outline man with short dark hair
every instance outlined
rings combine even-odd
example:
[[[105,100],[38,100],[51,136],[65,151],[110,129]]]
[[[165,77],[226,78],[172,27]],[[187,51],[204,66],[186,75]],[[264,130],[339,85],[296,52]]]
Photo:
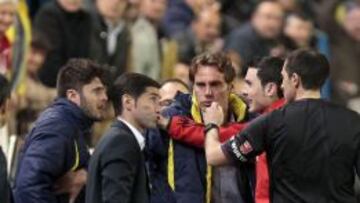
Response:
[[[102,120],[107,108],[107,86],[108,74],[105,68],[86,59],[72,59],[62,68],[58,76],[57,85],[58,99],[42,113],[35,123],[33,128],[26,137],[24,145],[20,155],[19,162],[14,191],[15,203],[50,203],[75,201],[80,202],[84,202],[84,194],[79,192],[81,192],[86,182],[87,168],[90,155],[85,140],[85,136],[89,136],[92,124],[96,121]]]
[[[82,9],[82,4],[83,0],[54,0],[46,3],[40,8],[34,19],[34,28],[43,34],[49,41],[51,48],[48,52],[47,56],[42,69],[39,72],[39,79],[47,86],[52,87],[56,87],[56,78],[61,67],[71,58],[84,58],[89,56],[89,52],[90,34],[89,29],[91,26],[91,19],[89,14]]]
[[[11,192],[10,187],[8,181],[7,168],[7,164],[5,155],[0,146],[0,202],[5,203],[6,203],[10,202]],[[10,92],[9,93],[10,88],[10,84],[4,76],[0,74],[0,128],[1,128],[6,124],[6,120],[7,104]],[[0,136],[4,136],[2,135],[0,134]]]
[[[151,128],[156,128],[160,110],[159,101],[159,89],[160,85],[155,81],[147,76],[135,73],[126,73],[119,77],[115,82],[113,90],[113,103],[117,118],[97,146],[90,162],[89,171],[89,181],[87,186],[86,199],[86,203],[117,202],[122,202],[145,203],[149,202],[149,193],[150,189],[143,151],[145,146],[145,141],[144,134],[146,129]]]
[[[223,145],[219,143],[217,126],[223,123],[224,117],[220,106],[215,103],[205,110],[204,115],[205,123],[214,125],[206,134],[206,155],[208,163],[212,165],[221,165],[231,161],[238,163],[244,162],[266,150],[268,156],[270,179],[270,202],[316,202],[320,203],[337,202],[355,203],[354,186],[355,168],[358,175],[360,168],[359,152],[360,142],[360,118],[358,114],[342,107],[327,102],[320,99],[320,89],[329,74],[329,64],[325,56],[311,50],[299,50],[290,54],[285,63],[282,72],[283,80],[282,84],[285,98],[289,104],[280,109],[258,119],[234,138]]]

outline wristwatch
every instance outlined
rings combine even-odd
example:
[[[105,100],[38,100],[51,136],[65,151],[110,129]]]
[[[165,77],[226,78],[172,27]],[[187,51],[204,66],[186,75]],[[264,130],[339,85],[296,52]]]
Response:
[[[214,128],[219,129],[219,126],[217,124],[211,123],[207,123],[209,124],[205,125],[205,127],[204,131],[205,135],[212,129]]]

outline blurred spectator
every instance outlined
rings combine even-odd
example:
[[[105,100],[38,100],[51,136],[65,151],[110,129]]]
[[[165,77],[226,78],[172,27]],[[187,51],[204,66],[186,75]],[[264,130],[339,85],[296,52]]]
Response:
[[[352,103],[351,100],[360,97],[360,56],[360,7],[358,2],[348,1],[344,3],[334,0],[328,0],[323,2],[322,6],[320,7],[318,19],[321,28],[326,31],[329,35],[331,56],[330,60],[332,64],[331,77],[334,89],[333,94],[333,100],[338,103],[348,106],[348,102]]]
[[[190,27],[174,36],[174,38],[177,42],[178,48],[178,63],[174,68],[174,72],[173,77],[181,80],[190,86],[190,82],[188,78],[189,74],[189,65],[194,57],[199,54],[208,51],[214,53],[222,50],[223,46],[223,41],[220,37],[221,16],[217,8],[211,6],[207,6],[202,9],[194,19]]]
[[[261,0],[247,0],[243,1],[225,0],[218,0],[221,4],[222,13],[223,13],[241,22],[244,22],[248,21],[256,6]]]
[[[125,12],[125,17],[126,21],[130,24],[133,24],[137,19],[139,15],[139,5],[141,0],[128,0],[128,6]]]
[[[3,203],[10,203],[11,193],[10,187],[8,182],[7,167],[7,163],[6,158],[1,146],[0,147],[0,202]],[[2,75],[0,73],[0,128],[1,128],[5,125],[6,121],[6,117],[7,107],[8,100],[10,87],[9,83],[6,78]],[[8,136],[6,135],[0,134],[1,138],[3,136]]]
[[[250,22],[236,30],[232,33],[227,40],[226,47],[228,51],[237,53],[239,55],[241,62],[241,66],[247,67],[247,64],[257,58],[261,58],[270,54],[272,48],[278,45],[278,40],[281,33],[284,12],[280,4],[276,2],[270,1],[262,1],[257,7],[254,13]],[[244,74],[246,70],[244,67],[243,74]]]
[[[167,72],[163,68],[172,68],[171,63],[164,65],[163,64],[169,57],[172,58],[176,57],[176,50],[170,50],[167,43],[172,43],[165,40],[163,32],[160,28],[160,24],[165,12],[167,5],[167,0],[140,0],[140,15],[134,24],[131,30],[132,40],[132,58],[131,63],[133,71],[144,74],[154,79],[158,79],[162,77],[162,72]],[[171,56],[172,53],[175,56]]]
[[[27,0],[27,2],[29,9],[29,13],[32,19],[34,17],[43,4],[53,0]]]
[[[296,13],[292,13],[294,14],[289,14],[286,19],[284,27],[284,34],[286,38],[286,42],[285,44],[286,48],[290,50],[291,51],[300,48],[315,48],[316,42],[314,25],[311,19],[304,15]]]
[[[300,1],[298,0],[278,0],[276,1],[280,3],[283,8],[285,13],[300,12]]]
[[[10,58],[11,46],[9,41],[5,33],[12,24],[14,23],[16,11],[16,7],[15,0],[0,0],[0,74],[4,74],[7,75],[9,74],[10,66]]]
[[[219,12],[211,7],[207,7],[206,9],[202,9],[197,16],[192,22],[191,26],[187,29],[178,34],[174,37],[178,44],[178,58],[180,62],[186,64],[190,64],[192,59],[197,55],[206,51],[214,53],[222,50],[223,43],[220,37],[220,33],[221,17]]]
[[[168,36],[173,36],[176,34],[180,31],[180,32],[184,30],[190,25],[196,14],[205,5],[211,4],[215,1],[213,0],[170,0],[169,3],[169,7],[165,14],[163,22],[164,26],[165,32]]]
[[[34,26],[39,32],[44,33],[45,36],[49,41],[52,47],[49,51],[43,67],[39,73],[40,80],[46,85],[50,87],[55,87],[56,83],[56,77],[60,67],[66,63],[68,59],[76,57],[88,57],[90,34],[89,30],[91,21],[90,17],[86,12],[81,9],[82,0],[54,0],[44,5],[39,11],[35,18]]]
[[[319,30],[315,29],[314,23],[310,17],[305,14],[299,13],[290,13],[287,17],[285,22],[284,31],[284,44],[287,51],[292,51],[299,48],[310,48],[315,49],[329,58],[329,43],[328,38],[326,34]],[[331,86],[329,78],[325,83],[321,90],[321,96],[326,99],[330,99],[331,95]]]
[[[329,43],[327,35],[323,32],[315,28],[314,22],[310,17],[305,14],[301,13],[290,13],[287,17],[285,22],[284,31],[285,40],[284,44],[288,51],[292,51],[299,48],[310,48],[317,49],[321,53],[329,57]]]
[[[95,0],[95,8],[92,9],[92,34],[90,42],[90,58],[98,62],[98,63],[107,64],[114,68],[114,78],[118,76],[127,70],[130,48],[130,32],[125,22],[124,17],[125,9],[127,8],[128,4],[127,0]]]
[[[39,79],[37,73],[41,69],[46,58],[47,52],[50,48],[48,41],[39,33],[34,32],[32,37],[33,37],[27,57],[26,70],[26,74],[24,79],[24,83],[26,90],[23,96],[20,100],[19,109],[17,117],[18,121],[18,134],[22,135],[26,134],[29,130],[32,123],[37,117],[40,113],[43,110],[55,99],[56,95],[56,89],[45,86]]]

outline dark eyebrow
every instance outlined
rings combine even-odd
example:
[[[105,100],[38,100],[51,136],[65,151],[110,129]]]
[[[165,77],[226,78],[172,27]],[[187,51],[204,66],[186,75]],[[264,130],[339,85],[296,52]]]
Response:
[[[96,86],[98,87],[94,87],[93,90],[98,91],[99,90],[106,89],[106,87],[104,86]]]

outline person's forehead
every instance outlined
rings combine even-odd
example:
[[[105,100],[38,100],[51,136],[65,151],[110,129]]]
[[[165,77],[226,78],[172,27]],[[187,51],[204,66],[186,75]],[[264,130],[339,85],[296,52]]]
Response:
[[[175,82],[170,82],[165,84],[160,88],[160,92],[165,92],[163,93],[171,92],[175,92],[180,91],[185,92],[183,91],[187,92],[186,87],[185,88],[182,84]]]
[[[94,88],[100,87],[104,87],[104,85],[100,79],[99,77],[96,77],[92,79],[89,83],[84,85],[85,86],[91,87]]]
[[[291,24],[302,25],[311,26],[312,24],[313,23],[309,20],[305,20],[295,16],[291,16],[287,18],[287,24],[293,25]]]
[[[263,2],[265,3],[261,3],[258,7],[256,11],[256,13],[277,13],[281,12],[282,14],[283,10],[280,4],[273,2]]]
[[[258,78],[257,73],[258,73],[258,69],[257,69],[253,67],[249,67],[246,74],[245,79],[249,80],[253,80]]]
[[[150,95],[159,96],[159,88],[155,87],[146,87],[146,90],[145,88],[144,94]]]
[[[1,3],[0,4],[0,9],[2,10],[6,10],[4,9],[8,10],[12,10],[10,11],[16,10],[16,4],[8,1]]]
[[[195,74],[194,79],[195,77],[195,81],[202,80],[218,80],[225,81],[224,76],[225,76],[223,72],[221,72],[216,68],[218,67],[212,66],[199,66],[196,73]]]

